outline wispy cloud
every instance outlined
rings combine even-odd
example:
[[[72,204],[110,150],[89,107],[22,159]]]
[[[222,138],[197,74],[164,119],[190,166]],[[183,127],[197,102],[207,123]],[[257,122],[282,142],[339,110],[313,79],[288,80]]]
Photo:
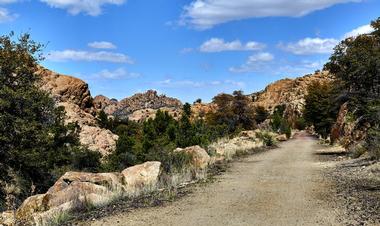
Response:
[[[211,39],[205,42],[200,46],[199,50],[202,52],[213,52],[234,51],[245,51],[260,50],[264,48],[265,48],[265,44],[260,43],[252,41],[248,42],[244,44],[239,40],[237,40],[230,42],[226,42],[222,39],[218,38],[211,38]]]
[[[0,8],[0,23],[3,23],[12,21],[16,19],[19,15],[15,13],[10,12],[7,8],[1,7]],[[0,0],[0,5],[4,5],[14,3],[21,1],[19,0]]]
[[[51,61],[61,62],[70,61],[86,61],[90,62],[94,61],[105,62],[118,63],[122,63],[133,64],[134,62],[129,56],[122,53],[116,53],[105,51],[91,52],[87,51],[73,50],[65,50],[61,51],[52,51],[48,54],[47,59]]]
[[[330,54],[333,50],[333,49],[339,42],[339,40],[330,38],[326,39],[316,38],[306,38],[294,43],[290,43],[286,44],[280,43],[278,47],[288,52],[290,52],[297,55],[302,55],[321,54]]]
[[[117,47],[117,46],[110,42],[104,41],[97,41],[89,43],[88,42],[88,46],[92,48],[99,49],[116,49]]]
[[[270,53],[266,52],[262,52],[260,53],[254,54],[248,57],[247,61],[243,64],[240,66],[236,67],[232,67],[228,70],[231,72],[236,73],[243,73],[255,71],[263,68],[264,65],[267,65],[267,63],[272,61],[274,60],[274,56]]]
[[[112,71],[106,69],[94,74],[95,79],[96,78],[111,79],[113,80],[124,79],[136,78],[141,76],[141,74],[137,73],[133,73],[129,72],[124,68],[118,68]]]
[[[304,0],[255,0],[193,0],[190,4],[186,5],[180,19],[180,23],[183,25],[188,25],[200,29],[209,29],[216,25],[228,22],[233,21],[251,18],[266,17],[281,16],[298,17],[303,16],[315,11],[330,7],[336,4],[351,2],[359,2],[362,0],[320,0],[316,1]]]
[[[63,9],[69,11],[67,12],[73,15],[76,15],[80,13],[84,13],[91,16],[97,16],[101,14],[102,14],[102,8],[103,6],[108,4],[113,5],[120,5],[124,4],[127,0],[39,0],[49,5],[50,7]]]
[[[0,23],[3,23],[12,21],[18,17],[18,15],[10,12],[9,13],[8,9],[4,8],[0,8]]]

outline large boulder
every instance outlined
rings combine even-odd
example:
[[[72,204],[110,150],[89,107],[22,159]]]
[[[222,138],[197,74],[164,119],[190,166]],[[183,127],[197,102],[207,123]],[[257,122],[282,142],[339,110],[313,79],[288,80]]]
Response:
[[[74,182],[87,182],[103,186],[109,189],[110,190],[114,190],[114,191],[122,189],[123,184],[123,175],[120,173],[96,173],[74,172],[67,172],[49,189],[47,193],[50,194],[59,192],[65,189],[71,184]]]
[[[177,152],[182,152],[188,154],[190,157],[191,155],[191,164],[195,169],[202,170],[207,168],[210,161],[210,157],[206,151],[204,149],[197,145],[198,146],[193,146],[182,149],[183,148],[178,148],[174,151]]]
[[[153,162],[148,162],[130,167],[122,171],[122,174],[124,178],[124,183],[125,189],[128,195],[134,196],[143,193],[148,192],[157,188],[161,173],[161,163],[156,161],[151,161]]]

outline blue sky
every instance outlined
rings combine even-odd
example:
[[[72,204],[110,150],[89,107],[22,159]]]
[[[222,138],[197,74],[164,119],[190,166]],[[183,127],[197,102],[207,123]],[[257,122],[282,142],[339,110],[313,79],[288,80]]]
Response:
[[[43,49],[47,59],[42,64],[49,69],[81,78],[89,84],[93,96],[100,94],[119,99],[150,89],[190,102],[198,98],[208,101],[218,93],[239,90],[249,93],[263,89],[269,83],[285,77],[298,77],[321,68],[328,58],[333,47],[344,37],[372,31],[368,25],[370,21],[380,16],[380,0],[235,0],[69,0],[0,0],[0,34],[29,32],[35,40],[48,45]]]

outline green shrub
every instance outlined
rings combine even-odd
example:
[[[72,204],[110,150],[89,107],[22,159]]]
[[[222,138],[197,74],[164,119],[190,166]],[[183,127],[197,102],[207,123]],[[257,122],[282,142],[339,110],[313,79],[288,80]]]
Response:
[[[256,133],[256,136],[263,141],[264,145],[270,147],[275,145],[276,143],[275,137],[269,132],[265,131],[266,132],[260,132]]]
[[[295,122],[295,128],[299,130],[304,130],[307,126],[306,120],[302,117],[298,118]]]

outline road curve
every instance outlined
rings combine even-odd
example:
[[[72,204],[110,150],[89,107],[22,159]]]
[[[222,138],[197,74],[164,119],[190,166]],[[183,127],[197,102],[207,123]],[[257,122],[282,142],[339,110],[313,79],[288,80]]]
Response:
[[[248,157],[233,163],[227,172],[217,178],[218,182],[212,183],[206,186],[199,187],[191,194],[175,202],[159,207],[137,209],[130,212],[107,217],[91,223],[91,225],[146,225],[179,226],[194,225],[198,226],[213,225],[292,225],[341,225],[337,220],[339,211],[329,205],[330,186],[329,181],[323,178],[322,173],[324,166],[313,153],[319,148],[315,139],[305,134],[299,134],[296,138],[280,144],[279,148]]]

